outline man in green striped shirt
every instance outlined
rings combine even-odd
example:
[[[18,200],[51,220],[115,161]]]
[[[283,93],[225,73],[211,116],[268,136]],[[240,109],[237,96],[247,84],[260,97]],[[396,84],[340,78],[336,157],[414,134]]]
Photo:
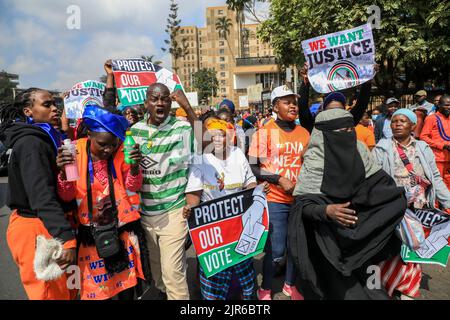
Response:
[[[140,193],[141,201],[142,222],[147,238],[152,274],[156,286],[161,292],[166,293],[169,300],[189,299],[189,295],[186,274],[186,255],[184,247],[188,229],[186,221],[182,215],[182,210],[185,203],[185,188],[187,183],[188,165],[196,149],[192,126],[187,122],[178,120],[170,115],[172,100],[169,89],[165,85],[157,83],[148,87],[146,103],[147,113],[142,121],[135,124],[131,129],[134,140],[139,144],[143,157],[140,165],[145,179]]]

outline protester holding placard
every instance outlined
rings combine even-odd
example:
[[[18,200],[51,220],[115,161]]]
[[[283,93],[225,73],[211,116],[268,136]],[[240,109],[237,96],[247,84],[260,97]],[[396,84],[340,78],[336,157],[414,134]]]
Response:
[[[310,82],[308,74],[308,70],[309,66],[306,62],[304,66],[301,70],[300,74],[303,80],[300,90],[299,108],[300,108],[299,118],[301,123],[304,128],[311,132],[314,126],[314,118],[309,108],[309,96]],[[360,88],[356,103],[350,111],[355,121],[355,126],[359,123],[367,109],[369,103],[372,81],[368,80],[362,84]],[[341,92],[330,92],[325,98],[320,111],[335,108],[345,109],[346,103],[346,98]],[[378,65],[375,65],[373,69],[378,70]]]
[[[270,238],[267,244],[263,265],[263,282],[261,287],[258,291],[259,300],[271,300],[272,282],[276,268],[287,252],[287,239],[288,217],[293,199],[292,194],[303,160],[303,154],[308,146],[309,134],[302,126],[297,126],[295,122],[299,112],[297,102],[297,96],[286,86],[279,86],[272,91],[271,99],[274,110],[277,114],[277,119],[266,124],[253,135],[249,150],[249,160],[253,172],[259,181],[268,181],[271,191],[267,197],[270,219]],[[304,299],[294,286],[296,273],[291,260],[288,255],[285,283],[283,293],[295,300]]]
[[[232,140],[234,133],[233,125],[223,120],[209,118],[206,122],[208,133],[213,137],[214,149],[212,153],[207,153],[197,157],[189,170],[189,177],[186,189],[186,205],[183,213],[186,218],[190,215],[190,208],[197,206],[200,202],[204,202],[247,189],[256,188],[256,179],[251,170],[247,160],[241,150],[233,145]],[[202,298],[206,300],[225,300],[230,287],[233,271],[237,276],[241,285],[243,300],[255,299],[256,277],[253,265],[253,259],[249,258],[210,277],[206,276],[200,265],[200,283]]]
[[[188,230],[187,224],[182,215],[182,211],[185,204],[185,189],[187,182],[187,172],[190,161],[195,152],[195,141],[192,126],[187,122],[178,120],[170,115],[172,99],[176,99],[179,104],[185,109],[189,107],[187,100],[181,90],[177,90],[171,95],[169,88],[162,83],[155,83],[148,86],[146,102],[147,113],[142,121],[135,124],[131,129],[133,139],[139,144],[143,157],[141,163],[144,180],[140,193],[141,197],[142,223],[146,233],[150,255],[152,274],[156,286],[162,293],[166,293],[169,300],[189,300],[189,293],[186,274],[186,254],[184,246]],[[188,116],[192,112],[187,112]]]
[[[437,200],[445,208],[450,208],[450,192],[444,183],[437,167],[434,155],[427,143],[416,139],[412,136],[417,120],[416,114],[408,109],[400,109],[392,115],[391,126],[394,138],[380,140],[373,151],[374,156],[386,172],[393,177],[397,185],[405,187],[406,193],[409,197],[408,204],[418,209],[433,206]],[[406,263],[401,260],[400,255],[381,264],[383,283],[391,296],[396,293],[410,297],[418,297],[420,284],[422,276],[421,265],[417,263]]]
[[[65,216],[64,203],[57,193],[57,179],[58,171],[56,163],[57,148],[61,145],[60,136],[52,125],[59,117],[54,97],[46,90],[31,88],[19,94],[13,103],[2,105],[0,109],[0,137],[5,146],[12,149],[8,167],[8,177],[9,199],[7,204],[13,211],[10,218],[6,238],[13,258],[19,269],[21,280],[28,298],[32,300],[71,300],[71,294],[66,284],[67,278],[64,272],[67,267],[75,263],[76,257],[76,242],[74,233],[69,222]],[[59,248],[59,254],[45,246],[36,249],[37,239],[43,237],[46,243],[53,242],[53,248]],[[36,275],[34,265],[36,260],[44,262],[39,269],[45,271]],[[51,259],[54,254],[57,258]]]

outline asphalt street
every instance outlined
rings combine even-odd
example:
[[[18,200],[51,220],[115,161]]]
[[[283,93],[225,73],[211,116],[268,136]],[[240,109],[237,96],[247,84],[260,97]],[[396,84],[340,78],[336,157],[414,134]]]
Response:
[[[6,233],[10,212],[10,210],[5,206],[6,186],[4,178],[0,178],[0,253],[0,267],[1,271],[0,276],[0,300],[22,300],[27,299],[25,292],[21,284],[18,269],[13,261],[8,247],[6,241]],[[450,300],[450,267],[445,268],[433,265],[423,265],[423,273],[424,273],[421,285],[421,299],[430,300]],[[191,299],[195,300],[200,299],[200,289],[196,274],[196,257],[192,246],[187,252],[188,272],[188,282],[190,290]],[[282,292],[283,276],[275,277],[273,292],[275,293],[273,298],[277,300],[289,300]],[[255,258],[255,266],[258,284],[261,284],[262,278],[261,272],[263,253]],[[158,292],[153,285],[144,295],[142,299],[147,300],[160,299]]]

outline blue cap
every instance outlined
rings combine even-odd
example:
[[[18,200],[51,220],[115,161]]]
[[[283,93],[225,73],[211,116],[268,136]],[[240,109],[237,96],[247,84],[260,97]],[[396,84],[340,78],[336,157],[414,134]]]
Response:
[[[220,107],[224,106],[228,108],[231,112],[232,113],[234,114],[235,112],[235,107],[234,103],[231,100],[225,99],[220,103]]]
[[[342,93],[338,92],[331,92],[333,93],[329,93],[325,98],[323,104],[323,109],[326,109],[327,105],[333,101],[341,102],[345,108],[346,102],[346,98]]]
[[[105,109],[100,107],[97,105],[86,105],[83,115],[83,122],[86,127],[91,131],[96,132],[108,132],[113,134],[117,137],[123,141],[125,140],[125,133],[130,125],[128,121],[125,117],[115,114],[111,113]]]
[[[417,124],[417,116],[414,112],[410,110],[405,108],[400,108],[402,109],[398,109],[397,111],[393,113],[392,118],[397,115],[403,115],[407,117],[413,124]]]

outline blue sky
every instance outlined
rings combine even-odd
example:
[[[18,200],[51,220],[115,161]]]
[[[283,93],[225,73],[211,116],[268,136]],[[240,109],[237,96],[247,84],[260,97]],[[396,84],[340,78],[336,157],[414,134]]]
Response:
[[[170,0],[20,0],[0,0],[0,70],[20,74],[20,88],[35,86],[48,89],[67,90],[77,82],[91,79],[96,80],[104,74],[103,63],[109,58],[125,58],[143,55],[153,55],[170,68],[170,56],[160,50],[166,35],[164,31],[169,10]],[[205,11],[207,6],[215,6],[224,4],[226,0],[178,0],[179,8],[179,16],[182,20],[182,25],[192,25],[203,26],[205,22]],[[69,5],[77,5],[81,11],[81,30],[68,30],[66,22],[70,15],[66,12]]]

